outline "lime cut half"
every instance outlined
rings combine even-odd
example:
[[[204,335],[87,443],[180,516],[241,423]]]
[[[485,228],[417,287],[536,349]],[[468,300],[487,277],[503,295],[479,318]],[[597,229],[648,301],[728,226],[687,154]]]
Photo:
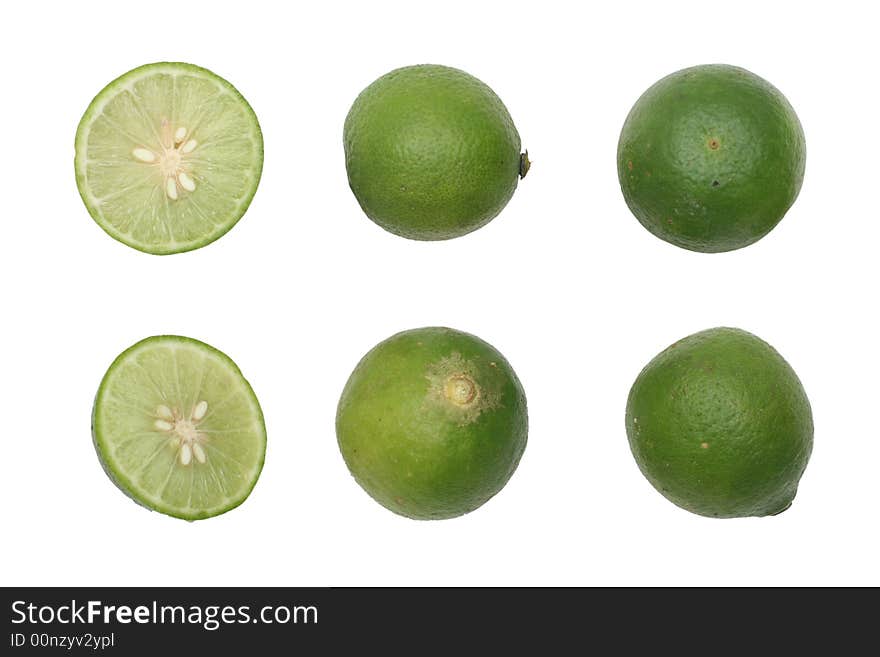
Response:
[[[137,343],[117,357],[103,378],[96,397],[93,413],[93,438],[100,461],[110,478],[128,495],[138,503],[171,516],[193,520],[219,515],[239,505],[248,497],[260,474],[265,457],[266,432],[260,405],[251,387],[234,362],[217,349],[193,339],[175,336],[155,336]]]
[[[183,63],[157,63],[135,68],[107,85],[91,102],[78,127],[75,145],[76,181],[82,198],[92,218],[112,237],[138,250],[154,254],[170,254],[197,249],[221,237],[244,215],[256,191],[262,170],[263,144],[259,123],[251,107],[231,84],[206,69]]]

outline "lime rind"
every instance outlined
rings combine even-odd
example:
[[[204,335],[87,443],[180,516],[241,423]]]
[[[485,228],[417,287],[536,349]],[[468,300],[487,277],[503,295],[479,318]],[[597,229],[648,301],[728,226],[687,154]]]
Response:
[[[156,255],[166,255],[194,250],[216,241],[235,226],[248,209],[259,185],[263,162],[263,142],[261,129],[256,115],[250,105],[237,89],[226,80],[206,69],[195,65],[179,62],[160,62],[140,66],[118,77],[103,88],[93,99],[79,123],[75,140],[75,166],[77,189],[91,217],[111,237],[139,251]],[[250,131],[249,137],[255,146],[254,158],[245,174],[248,184],[231,212],[202,235],[179,240],[174,237],[161,241],[145,241],[137,239],[108,220],[100,210],[100,201],[91,191],[87,169],[88,139],[92,128],[108,104],[122,90],[153,75],[162,73],[175,76],[186,75],[216,85],[221,93],[228,95],[245,115]],[[219,175],[216,170],[211,175]]]
[[[343,144],[349,186],[363,212],[375,223],[392,234],[419,241],[449,240],[472,233],[496,218],[508,204],[527,168],[523,158],[521,139],[507,108],[490,86],[462,70],[440,65],[425,64],[398,68],[373,81],[355,98],[343,125]]]
[[[111,364],[102,380],[97,392],[92,413],[92,436],[100,464],[112,482],[130,498],[141,506],[174,517],[192,521],[217,516],[234,509],[247,499],[258,481],[264,464],[267,438],[264,417],[258,400],[252,388],[235,363],[226,354],[203,342],[182,336],[162,335],[144,339],[125,350]],[[233,494],[223,497],[215,504],[203,507],[185,506],[170,503],[160,495],[150,493],[117,458],[119,447],[104,428],[107,419],[102,411],[105,407],[114,375],[122,366],[133,361],[138,355],[158,345],[173,348],[195,349],[206,359],[211,359],[227,372],[229,378],[234,378],[239,389],[233,392],[231,396],[239,392],[247,401],[247,410],[250,414],[250,426],[241,430],[240,434],[248,434],[247,428],[253,429],[249,436],[257,445],[257,456],[252,464],[247,464],[245,476],[238,478],[244,482]],[[211,448],[205,448],[212,449],[210,458],[230,463],[224,452]],[[157,453],[161,448],[161,441],[156,441]],[[168,476],[169,482],[174,475],[173,470]]]

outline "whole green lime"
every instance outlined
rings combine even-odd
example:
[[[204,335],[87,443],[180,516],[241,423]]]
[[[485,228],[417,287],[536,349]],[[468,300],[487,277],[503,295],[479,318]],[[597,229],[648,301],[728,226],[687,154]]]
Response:
[[[479,80],[460,70],[437,65],[421,65],[397,69],[376,80],[359,95],[346,118],[344,129],[344,145],[349,184],[362,208],[370,219],[392,233],[416,240],[442,240],[460,236],[480,228],[500,213],[514,193],[519,177],[525,176],[529,165],[527,156],[521,153],[520,137],[506,108],[494,92]]]
[[[790,507],[812,450],[813,426],[810,404],[794,370],[771,346],[748,332],[730,328],[714,328],[684,338],[663,351],[641,371],[629,394],[626,412],[626,428],[631,450],[641,471],[658,491],[678,506],[700,515],[722,518],[775,515]]]
[[[527,443],[527,413],[525,393],[511,366],[495,348],[473,335],[447,328],[430,327],[401,332],[379,344],[364,356],[349,378],[338,405],[336,428],[339,448],[354,478],[375,500],[393,512],[415,519],[443,519],[459,516],[478,508],[502,489],[515,470]]]
[[[768,82],[744,69],[725,65],[706,65],[681,70],[658,81],[639,98],[627,117],[620,136],[617,161],[619,181],[628,206],[644,227],[659,238],[685,249],[709,253],[734,250],[756,242],[776,226],[797,198],[804,177],[806,150],[804,134],[796,114],[784,96]]]

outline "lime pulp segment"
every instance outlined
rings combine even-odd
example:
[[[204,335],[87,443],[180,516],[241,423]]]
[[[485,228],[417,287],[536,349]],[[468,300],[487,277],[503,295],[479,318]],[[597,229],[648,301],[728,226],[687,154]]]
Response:
[[[172,516],[193,520],[218,515],[237,506],[246,499],[258,479],[265,457],[266,431],[259,403],[252,389],[237,367],[225,354],[199,341],[178,336],[157,336],[143,340],[122,353],[109,368],[98,390],[93,415],[93,437],[100,460],[111,479],[127,494],[140,504]]]
[[[79,124],[76,139],[75,169],[79,191],[91,216],[112,237],[136,249],[155,254],[169,254],[195,249],[214,241],[230,229],[245,212],[257,188],[262,170],[263,146],[259,123],[252,109],[234,87],[208,70],[184,63],[155,63],[136,68],[107,85],[93,100]]]

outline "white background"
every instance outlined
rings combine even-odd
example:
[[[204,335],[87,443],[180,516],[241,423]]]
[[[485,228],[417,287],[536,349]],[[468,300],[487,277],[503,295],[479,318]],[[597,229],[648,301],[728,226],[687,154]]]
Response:
[[[878,175],[877,17],[869,3],[839,2],[816,9],[806,3],[625,2],[604,4],[540,2],[374,2],[344,3],[210,2],[146,3],[15,3],[4,10],[0,56],[2,67],[2,363],[1,584],[11,585],[428,585],[880,584],[878,532],[877,313]],[[500,495],[469,516],[442,522],[416,522],[393,515],[372,501],[351,479],[337,450],[333,421],[338,395],[356,361],[374,344],[401,329],[443,324],[478,334],[504,352],[522,379],[529,399],[530,439],[519,469]],[[73,168],[73,133],[90,100],[108,81],[137,65],[158,60],[187,61],[207,67],[231,81],[254,106],[265,136],[265,164],[261,186],[245,218],[221,240],[196,252],[166,257],[146,256],[112,240],[91,220],[77,194]],[[798,372],[812,402],[816,428],[814,453],[792,509],[773,519],[709,520],[682,511],[657,494],[639,472],[629,452],[624,427],[625,395],[642,366],[670,342],[718,324],[743,327],[773,344]],[[684,251],[654,238],[630,215],[618,188],[615,160],[618,132],[632,103],[654,80],[685,66],[718,62],[740,65],[768,79],[787,95],[804,125],[809,148],[802,195],[782,223],[761,242],[736,252],[711,256]],[[341,140],[344,117],[360,89],[393,67],[428,62],[460,67],[487,82],[506,103],[535,164],[504,212],[483,230],[453,241],[421,244],[387,234],[364,217],[348,188]],[[138,339],[157,333],[187,334],[218,346],[236,361],[260,397],[270,439],[263,476],[245,505],[219,518],[189,523],[147,511],[131,502],[103,475],[90,439],[90,411],[97,385],[113,357]]]

